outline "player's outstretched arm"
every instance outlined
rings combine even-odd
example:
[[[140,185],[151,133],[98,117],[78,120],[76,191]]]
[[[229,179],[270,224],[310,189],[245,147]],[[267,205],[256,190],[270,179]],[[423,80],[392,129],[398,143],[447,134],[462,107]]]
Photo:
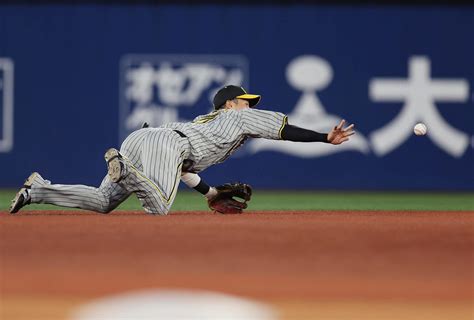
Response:
[[[350,139],[348,138],[355,133],[353,124],[349,125],[348,127],[344,128],[345,120],[341,120],[341,122],[336,126],[328,133],[321,133],[291,125],[287,124],[284,126],[281,132],[281,139],[290,141],[299,142],[319,142],[330,143],[335,145],[340,144]]]

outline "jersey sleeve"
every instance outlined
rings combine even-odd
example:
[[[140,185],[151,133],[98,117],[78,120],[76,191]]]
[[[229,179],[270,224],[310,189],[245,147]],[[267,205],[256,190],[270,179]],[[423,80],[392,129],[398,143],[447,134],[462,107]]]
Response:
[[[249,135],[253,137],[270,139],[279,140],[281,139],[281,133],[284,127],[287,123],[287,116],[283,113],[265,110],[257,109],[245,109],[241,110],[242,114],[241,119],[244,133]]]

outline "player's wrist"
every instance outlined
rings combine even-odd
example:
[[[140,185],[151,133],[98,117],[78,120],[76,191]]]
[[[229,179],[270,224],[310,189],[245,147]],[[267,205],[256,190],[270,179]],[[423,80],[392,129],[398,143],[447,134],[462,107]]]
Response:
[[[215,197],[218,193],[217,189],[213,187],[209,187],[209,189],[207,193],[203,195],[208,199],[211,199]]]

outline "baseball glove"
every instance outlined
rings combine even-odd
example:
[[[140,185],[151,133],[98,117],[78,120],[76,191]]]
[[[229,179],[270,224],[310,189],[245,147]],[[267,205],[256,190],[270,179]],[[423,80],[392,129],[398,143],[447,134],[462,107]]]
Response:
[[[228,183],[215,187],[218,193],[212,198],[208,200],[208,204],[209,208],[215,212],[225,214],[239,214],[243,212],[243,210],[247,208],[247,202],[251,200],[252,189],[250,185],[237,182],[235,183]]]

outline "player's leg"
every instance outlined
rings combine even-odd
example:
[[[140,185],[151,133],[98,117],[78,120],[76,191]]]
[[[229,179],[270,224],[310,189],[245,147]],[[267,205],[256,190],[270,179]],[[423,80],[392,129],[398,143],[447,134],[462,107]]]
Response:
[[[12,203],[10,210],[11,213],[16,213],[22,206],[32,203],[36,203],[51,204],[59,206],[77,208],[103,213],[108,213],[114,209],[130,195],[130,193],[117,184],[111,182],[108,176],[104,178],[99,188],[82,185],[74,185],[52,184],[48,181],[43,179],[38,173],[33,173],[26,181],[24,187],[20,189]]]
[[[143,172],[153,184],[149,183],[148,184],[154,192],[148,192],[144,194],[143,204],[149,208],[157,208],[163,212],[168,212],[176,196],[181,176],[181,169],[183,161],[185,157],[185,149],[189,146],[187,139],[184,139],[175,132],[170,130],[164,131],[152,131],[143,142],[141,160],[143,168]]]
[[[117,207],[121,203],[129,197],[130,193],[117,184],[111,182],[107,175],[98,188],[82,185],[69,185],[55,184],[39,186],[33,185],[31,191],[31,203],[44,203],[67,207],[77,208],[94,211],[102,213],[108,213]]]
[[[126,140],[122,146],[120,154],[116,149],[109,149],[106,153],[105,157],[108,164],[109,172],[112,181],[116,182],[126,189],[136,194],[146,212],[153,214],[157,214],[164,215],[168,213],[176,195],[181,173],[181,166],[184,159],[184,146],[187,145],[187,141],[171,130],[151,130],[140,143],[140,152],[141,152],[139,164],[144,169],[140,170],[129,159],[125,153],[131,149]],[[136,157],[136,153],[132,156]]]

